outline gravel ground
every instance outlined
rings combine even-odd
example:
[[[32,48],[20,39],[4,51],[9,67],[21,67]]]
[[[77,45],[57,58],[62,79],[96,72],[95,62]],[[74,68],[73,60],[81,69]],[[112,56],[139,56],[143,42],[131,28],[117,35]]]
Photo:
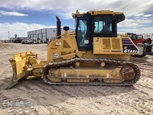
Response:
[[[0,43],[0,115],[20,114],[35,115],[132,115],[153,115],[153,55],[148,55],[142,58],[131,57],[131,60],[139,66],[141,70],[141,78],[134,86],[130,87],[96,86],[51,86],[44,84],[41,79],[33,79],[23,80],[17,85],[11,89],[5,90],[5,88],[11,80],[12,76],[12,69],[10,64],[8,60],[14,55],[12,54],[27,51],[31,51],[38,54],[38,58],[41,60],[46,60],[46,52],[47,44],[29,44],[6,43]]]

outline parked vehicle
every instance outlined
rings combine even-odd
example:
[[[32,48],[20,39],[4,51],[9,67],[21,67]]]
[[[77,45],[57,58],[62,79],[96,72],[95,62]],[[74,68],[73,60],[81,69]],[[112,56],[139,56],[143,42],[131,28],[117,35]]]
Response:
[[[33,40],[32,39],[28,39],[27,42],[27,44],[32,44],[33,42]]]
[[[22,39],[23,38],[17,37],[19,38],[12,38],[11,42],[12,41],[14,43],[21,43]]]
[[[34,38],[33,41],[34,44],[40,44],[41,42],[40,38]]]
[[[23,44],[33,44],[33,40],[31,39],[25,39],[20,42]]]
[[[137,45],[140,51],[139,56],[146,56],[144,55],[152,53],[152,40],[150,38],[144,39],[144,38],[142,34],[128,33],[127,33],[134,43],[136,45]]]

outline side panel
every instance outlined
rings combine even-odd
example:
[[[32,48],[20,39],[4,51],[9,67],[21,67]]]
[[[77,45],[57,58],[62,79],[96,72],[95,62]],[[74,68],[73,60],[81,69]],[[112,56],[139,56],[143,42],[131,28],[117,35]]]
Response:
[[[96,37],[98,38],[94,38],[93,41],[93,54],[130,54],[128,55],[134,54],[138,54],[139,52],[139,51],[136,45],[128,38],[110,38],[106,37],[102,38],[98,37],[100,38]]]
[[[47,62],[51,62],[57,60],[61,60],[59,61],[66,59],[73,59],[71,58],[75,57],[75,53],[78,49],[75,37],[74,35],[71,35],[67,32],[66,32],[62,35],[61,39],[56,39],[56,38],[51,41],[48,45],[47,56]]]
[[[93,53],[96,54],[111,54],[109,53],[114,54],[122,54],[122,49],[123,51],[122,46],[121,41],[122,43],[121,39],[117,38],[108,38],[104,37],[106,38],[94,38],[93,43],[94,41],[93,46]]]
[[[130,38],[122,38],[122,41],[123,53],[134,54],[139,54],[139,49],[133,42]]]

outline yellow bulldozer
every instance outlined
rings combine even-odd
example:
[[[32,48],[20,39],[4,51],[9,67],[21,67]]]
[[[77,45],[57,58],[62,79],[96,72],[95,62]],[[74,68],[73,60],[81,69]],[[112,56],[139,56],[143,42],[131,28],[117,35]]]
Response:
[[[37,55],[30,51],[16,54],[9,60],[12,66],[13,70],[13,83],[7,88],[10,88],[16,84],[17,84],[19,80],[23,78],[27,78],[28,76],[41,77],[45,83],[52,85],[96,85],[130,86],[134,84],[139,80],[140,76],[140,70],[138,66],[130,61],[130,55],[139,53],[139,49],[137,47],[128,36],[121,35],[117,35],[117,24],[125,19],[125,15],[121,12],[116,12],[108,10],[100,10],[96,11],[94,10],[81,13],[77,9],[76,13],[72,13],[72,17],[76,20],[76,29],[74,33],[69,31],[69,27],[64,25],[63,29],[65,33],[61,34],[61,23],[60,19],[56,15],[57,25],[57,33],[56,35],[47,46],[47,61],[39,61]]]

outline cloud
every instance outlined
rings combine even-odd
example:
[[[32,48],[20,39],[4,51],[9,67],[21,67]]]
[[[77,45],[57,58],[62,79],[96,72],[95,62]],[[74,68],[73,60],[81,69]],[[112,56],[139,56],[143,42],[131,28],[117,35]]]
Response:
[[[130,18],[136,23],[140,25],[144,24],[142,25],[146,26],[145,25],[147,26],[147,24],[152,25],[153,19],[153,14],[138,14],[138,15],[131,17]]]
[[[125,28],[129,28],[133,27],[134,28],[138,26],[138,22],[137,24],[134,20],[130,19],[124,19],[126,20],[118,24],[118,27]]]
[[[140,13],[138,14],[134,16],[144,16],[144,13]]]
[[[148,17],[153,16],[151,14],[148,14],[144,15],[144,17]]]
[[[112,0],[107,1],[99,0],[76,0],[78,1],[70,0],[42,0],[16,0],[16,2],[15,2],[11,0],[1,0],[0,3],[0,7],[3,7],[12,9],[37,10],[54,10],[56,13],[56,10],[61,10],[61,13],[65,13],[74,12],[77,10],[82,11],[95,10],[104,9],[108,9],[118,11],[124,11],[124,13],[128,16],[132,16],[140,13],[151,12],[153,11],[152,7],[153,3],[153,1],[149,0]],[[71,15],[70,13],[69,15]]]
[[[153,7],[153,1],[151,0],[106,0],[108,1],[100,0],[76,0],[78,1],[70,0],[42,0],[15,0],[15,2],[12,0],[0,0],[0,7],[9,9],[12,11],[19,11],[26,10],[30,12],[31,11],[43,11],[47,13],[53,13],[57,15],[61,18],[68,19],[72,18],[71,14],[76,12],[74,11],[79,10],[79,12],[85,12],[91,10],[107,10],[120,11],[124,12],[124,13],[126,17],[125,21],[122,22],[118,24],[119,29],[126,32],[151,32],[152,34],[153,26],[153,10],[152,5]],[[15,31],[18,27],[22,30],[15,33],[19,34],[23,31],[26,33],[25,30],[28,31],[27,29],[31,26],[31,30],[36,29],[32,26],[33,24],[17,23],[10,24],[8,23],[7,25],[12,27],[14,26],[16,27]],[[12,29],[9,28],[5,30],[6,34],[9,29],[10,29],[10,33],[14,33]],[[36,24],[37,27],[45,27],[42,25]],[[27,27],[24,29],[20,28],[20,27]],[[24,14],[22,15],[26,15],[28,14]],[[5,27],[5,23],[3,26]],[[17,26],[18,24],[21,25]],[[22,34],[25,35],[27,35],[26,34]],[[20,12],[15,12],[18,13]]]
[[[153,23],[153,20],[148,19],[144,20],[139,19],[135,20],[131,19],[124,19],[126,20],[118,24],[118,31],[121,32],[125,32],[123,33],[129,32],[141,34],[153,33],[153,32],[152,29],[153,31],[153,26],[151,25],[150,24],[152,21]],[[149,25],[150,26],[146,26],[148,23]]]
[[[145,27],[141,28],[135,27],[137,28],[129,28],[119,29],[119,32],[124,33],[130,32],[140,34],[148,34],[146,35],[151,34],[152,35],[153,34],[152,29],[153,31],[153,27]]]
[[[55,26],[49,26],[38,24],[33,23],[33,24],[22,23],[16,22],[18,23],[2,23],[0,24],[0,28],[2,28],[4,29],[1,29],[0,34],[0,39],[5,40],[3,39],[8,39],[8,32],[10,33],[9,35],[10,37],[14,37],[14,34],[18,34],[16,35],[22,37],[27,37],[27,31],[29,31],[45,28],[49,28],[54,27],[55,29]]]
[[[17,12],[9,12],[0,10],[0,14],[2,15],[15,16],[27,16],[29,15]]]

